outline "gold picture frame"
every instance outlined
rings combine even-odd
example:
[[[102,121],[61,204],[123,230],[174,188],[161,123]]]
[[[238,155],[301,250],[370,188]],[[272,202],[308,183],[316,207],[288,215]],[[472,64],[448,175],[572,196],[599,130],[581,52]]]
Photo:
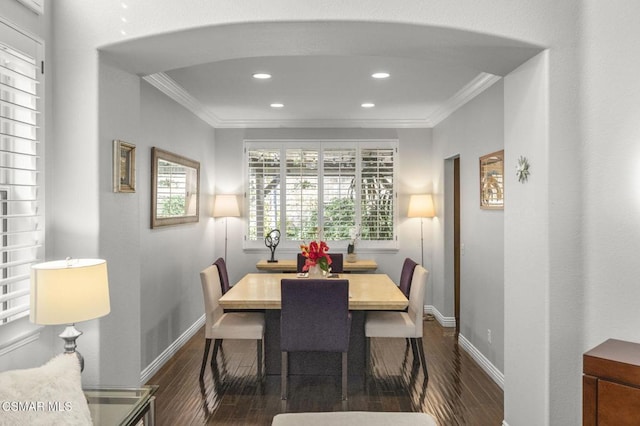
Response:
[[[502,150],[482,156],[479,161],[480,179],[480,209],[486,209],[497,210],[504,209],[504,150]]]
[[[135,192],[135,145],[121,140],[113,140],[113,191],[116,192],[131,193]]]

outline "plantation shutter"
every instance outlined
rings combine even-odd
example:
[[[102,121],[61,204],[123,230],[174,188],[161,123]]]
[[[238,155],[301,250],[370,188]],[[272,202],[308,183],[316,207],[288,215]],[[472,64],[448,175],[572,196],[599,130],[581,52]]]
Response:
[[[39,82],[41,76],[38,56],[42,45],[0,22],[0,216],[1,238],[0,251],[2,255],[0,285],[0,326],[29,314],[30,268],[41,257],[44,219],[40,207],[42,201],[41,174],[42,162],[40,158],[40,131],[38,126],[42,119],[39,115],[41,102],[38,95],[42,92]]]
[[[248,150],[247,154],[248,174],[248,239],[253,240],[262,240],[271,230],[280,228],[280,205],[281,189],[280,150],[276,148],[257,148]]]
[[[318,224],[318,210],[319,178],[318,159],[319,153],[318,149],[300,148],[302,149],[286,149],[286,189],[285,214],[287,239],[309,241],[319,237],[317,232]]]
[[[355,209],[356,179],[356,148],[325,148],[323,152],[323,179],[322,183],[323,199],[323,222],[324,236],[326,240],[348,240],[356,225],[355,221],[356,215]]]
[[[361,184],[360,200],[362,221],[361,226],[361,235],[363,240],[371,240],[382,241],[394,239],[394,219],[395,215],[394,190],[394,175],[395,157],[393,148],[362,148],[361,153]]]

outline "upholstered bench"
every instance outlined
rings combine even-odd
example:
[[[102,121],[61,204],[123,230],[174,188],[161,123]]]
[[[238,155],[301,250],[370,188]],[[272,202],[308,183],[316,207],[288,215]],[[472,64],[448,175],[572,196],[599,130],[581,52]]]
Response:
[[[272,426],[296,426],[300,425],[309,426],[351,426],[355,425],[378,426],[437,426],[437,423],[431,415],[425,413],[403,412],[375,412],[347,411],[345,412],[296,413],[277,414],[273,419]]]

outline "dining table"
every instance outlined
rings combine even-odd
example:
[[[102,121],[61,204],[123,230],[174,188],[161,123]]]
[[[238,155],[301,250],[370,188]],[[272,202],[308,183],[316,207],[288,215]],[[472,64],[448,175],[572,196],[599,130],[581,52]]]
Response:
[[[280,284],[282,279],[299,279],[302,283],[310,278],[302,275],[287,273],[249,273],[229,289],[219,300],[219,305],[226,310],[238,310],[263,311],[265,315],[264,358],[266,375],[280,375],[281,360],[280,341],[280,317],[281,299]],[[328,280],[336,278],[349,280],[349,309],[351,313],[351,329],[348,362],[349,375],[363,374],[366,367],[366,338],[364,332],[364,326],[367,311],[393,310],[404,310],[408,305],[408,300],[389,276],[381,273],[351,273],[347,274],[334,274]],[[295,375],[339,375],[341,367],[340,354],[319,352],[303,352],[289,354],[289,373]]]

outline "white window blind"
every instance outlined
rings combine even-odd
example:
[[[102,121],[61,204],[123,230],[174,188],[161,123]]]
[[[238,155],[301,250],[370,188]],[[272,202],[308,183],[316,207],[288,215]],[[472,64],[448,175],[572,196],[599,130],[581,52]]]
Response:
[[[318,159],[319,153],[317,149],[286,149],[286,170],[285,174],[286,190],[284,203],[285,207],[286,238],[290,240],[308,240],[313,238],[317,235],[318,221],[318,190],[319,186]]]
[[[44,221],[39,207],[42,195],[41,186],[40,133],[39,124],[42,120],[40,116],[40,64],[38,57],[40,45],[12,28],[0,22],[0,232],[1,273],[0,282],[0,326],[29,314],[30,268],[41,256]]]
[[[348,240],[356,225],[356,207],[355,200],[357,175],[356,162],[356,148],[325,148],[323,152],[323,183],[322,187],[323,207],[323,221],[324,237],[328,240]]]
[[[327,241],[344,241],[345,248],[355,230],[360,236],[360,245],[384,248],[394,247],[387,243],[396,241],[397,212],[395,190],[397,141],[245,141],[248,171],[247,207],[248,211],[247,247],[259,247],[265,236],[271,229],[280,229],[284,246],[295,247],[301,240],[306,242],[321,237]]]
[[[394,219],[395,215],[394,182],[395,157],[393,148],[368,148],[361,151],[362,159],[360,202],[362,214],[361,231],[363,239],[381,241],[394,239]]]
[[[280,165],[281,149],[265,148],[247,149],[248,185],[247,196],[249,200],[248,213],[248,239],[262,241],[269,232],[274,229],[279,229],[281,193],[280,188],[281,174]]]

